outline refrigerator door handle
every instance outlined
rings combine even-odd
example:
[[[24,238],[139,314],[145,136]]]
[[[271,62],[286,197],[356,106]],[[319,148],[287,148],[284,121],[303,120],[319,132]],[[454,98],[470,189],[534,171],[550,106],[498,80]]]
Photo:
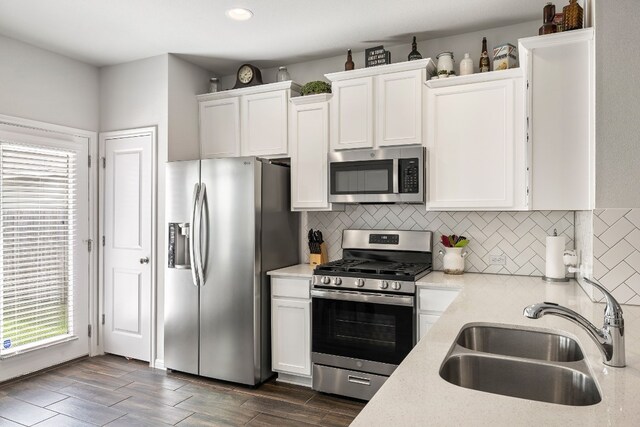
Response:
[[[203,182],[200,186],[200,189],[198,197],[197,208],[198,213],[196,221],[198,225],[197,240],[198,238],[197,245],[198,259],[197,268],[199,279],[199,285],[204,287],[205,281],[205,257],[208,256],[208,223],[206,223],[204,235],[205,256],[203,256],[203,230],[202,228],[203,214],[206,201],[206,186]]]
[[[199,194],[199,185],[197,182],[194,186],[194,189],[192,202],[191,221],[191,225],[189,231],[189,259],[192,278],[194,286],[199,287],[199,279],[198,274],[196,270],[197,266],[196,251],[196,243],[195,238],[198,233],[196,231],[196,220],[197,202]]]

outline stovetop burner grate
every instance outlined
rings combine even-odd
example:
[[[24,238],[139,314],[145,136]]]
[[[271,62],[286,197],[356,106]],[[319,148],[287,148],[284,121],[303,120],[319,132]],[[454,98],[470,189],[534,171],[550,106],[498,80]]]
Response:
[[[321,272],[346,273],[359,273],[368,275],[399,276],[414,276],[430,269],[431,265],[427,263],[411,263],[393,262],[377,261],[362,259],[342,259],[317,266],[316,270]]]

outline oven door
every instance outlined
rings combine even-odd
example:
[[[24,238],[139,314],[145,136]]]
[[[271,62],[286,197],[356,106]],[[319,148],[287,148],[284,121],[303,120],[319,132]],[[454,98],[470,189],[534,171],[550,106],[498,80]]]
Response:
[[[415,344],[415,322],[414,297],[407,295],[403,296],[376,294],[368,294],[351,291],[319,290],[313,289],[312,293],[312,358],[314,363],[386,375],[390,375],[411,350]]]

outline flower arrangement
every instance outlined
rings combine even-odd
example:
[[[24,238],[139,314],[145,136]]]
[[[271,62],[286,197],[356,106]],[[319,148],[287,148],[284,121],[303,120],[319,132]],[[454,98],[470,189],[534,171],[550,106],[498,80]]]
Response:
[[[469,240],[465,236],[449,235],[441,235],[441,241],[444,246],[448,248],[456,247],[457,248],[461,248],[465,247],[469,244]]]

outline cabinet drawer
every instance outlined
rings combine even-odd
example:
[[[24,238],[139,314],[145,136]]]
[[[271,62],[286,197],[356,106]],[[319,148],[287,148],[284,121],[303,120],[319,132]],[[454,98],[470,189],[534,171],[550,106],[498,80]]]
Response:
[[[442,312],[446,310],[446,309],[457,296],[459,292],[458,290],[444,289],[422,288],[418,290],[418,311],[427,311]]]
[[[310,279],[306,278],[294,278],[272,277],[271,280],[271,293],[272,297],[280,297],[295,298],[310,299]]]

